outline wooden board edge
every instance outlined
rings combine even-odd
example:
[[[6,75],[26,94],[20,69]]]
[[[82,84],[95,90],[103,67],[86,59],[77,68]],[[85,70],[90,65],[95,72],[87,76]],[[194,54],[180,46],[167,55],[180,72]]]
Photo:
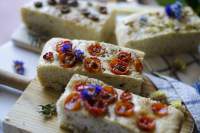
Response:
[[[22,127],[16,127],[14,124],[10,123],[8,119],[6,117],[5,120],[4,119],[2,124],[3,126],[3,132],[6,133],[30,133],[30,132],[26,130],[21,128]]]

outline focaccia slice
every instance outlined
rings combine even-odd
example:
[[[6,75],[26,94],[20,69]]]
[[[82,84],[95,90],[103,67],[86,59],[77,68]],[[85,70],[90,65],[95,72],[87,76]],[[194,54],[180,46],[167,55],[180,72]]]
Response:
[[[117,2],[116,2],[111,1],[107,3],[109,8],[111,9],[111,11],[117,15],[128,15],[133,14],[139,12],[150,11],[157,10],[161,8],[160,6],[152,6],[139,4],[137,1]]]
[[[66,87],[65,91],[59,99],[57,103],[57,107],[58,119],[61,127],[66,128],[71,128],[71,129],[79,132],[98,133],[162,133],[178,133],[180,129],[182,121],[184,117],[183,113],[175,108],[171,106],[154,101],[131,93],[127,91],[120,90],[108,85],[101,81],[96,79],[90,78],[76,74],[71,79]]]
[[[147,56],[164,55],[176,54],[182,52],[186,52],[197,51],[200,38],[200,18],[194,13],[190,7],[182,7],[182,19],[178,20],[167,15],[164,9],[155,11],[144,12],[140,13],[136,13],[125,18],[121,22],[117,24],[115,33],[117,39],[118,45],[141,50],[145,52]]]
[[[58,89],[62,89],[66,85],[68,81],[74,73],[78,73],[99,79],[114,86],[125,89],[134,89],[130,90],[138,94],[139,94],[141,89],[141,84],[143,80],[142,72],[143,68],[142,61],[145,53],[139,51],[121,47],[114,45],[106,43],[93,41],[77,40],[72,40],[60,38],[54,38],[49,40],[44,47],[43,51],[40,58],[38,68],[37,70],[39,79],[41,83],[44,87],[48,87]]]
[[[58,36],[61,37],[65,37],[73,39],[82,39],[89,40],[104,41],[108,41],[110,36],[112,36],[114,29],[115,16],[112,13],[108,8],[106,4],[103,4],[99,2],[91,1],[90,2],[84,1],[72,0],[60,2],[56,2],[56,0],[39,0],[35,1],[32,1],[21,8],[21,13],[22,19],[24,23],[31,33],[45,35],[45,36],[54,37]]]

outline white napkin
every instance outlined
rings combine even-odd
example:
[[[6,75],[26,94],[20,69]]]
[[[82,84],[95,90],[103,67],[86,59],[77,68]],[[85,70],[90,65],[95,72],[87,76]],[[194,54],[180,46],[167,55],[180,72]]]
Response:
[[[192,87],[177,80],[169,77],[157,74],[152,75],[150,74],[145,74],[155,85],[158,89],[164,91],[169,99],[170,100],[178,100],[176,99],[182,100],[185,105],[186,106],[188,110],[191,114],[193,118],[197,128],[197,133],[200,133],[200,95],[195,88]]]

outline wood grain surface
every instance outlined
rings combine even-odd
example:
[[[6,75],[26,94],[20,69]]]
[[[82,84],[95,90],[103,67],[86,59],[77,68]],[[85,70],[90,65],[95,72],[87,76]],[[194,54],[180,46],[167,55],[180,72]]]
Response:
[[[50,103],[55,103],[59,97],[60,93],[50,91],[47,89],[43,89],[39,82],[37,80],[33,80],[24,92],[23,94],[18,100],[11,111],[6,118],[3,124],[3,129],[5,133],[27,133],[31,132],[38,133],[63,133],[66,131],[62,131],[59,127],[56,117],[51,118],[53,119],[45,120],[42,115],[38,113],[38,105],[42,105]]]
[[[55,103],[59,97],[61,93],[53,91],[54,90],[48,89],[43,89],[38,80],[36,79],[37,80],[33,80],[30,84],[16,103],[13,108],[9,113],[3,123],[3,127],[4,133],[56,133],[62,133],[67,132],[59,127],[56,116],[51,119],[47,120],[45,120],[42,115],[38,113],[38,105],[42,105],[51,103]],[[183,124],[180,133],[190,133],[191,130],[192,132],[193,124],[191,118],[187,118]],[[146,96],[150,92],[155,91],[155,87],[147,80],[145,80],[145,84],[143,86],[143,90],[149,90],[149,92],[147,91]]]
[[[30,82],[31,80],[28,78],[24,76],[22,76],[18,74],[12,73],[2,70],[0,70],[0,84],[2,84],[15,88],[19,90],[22,90],[23,91],[27,86]]]

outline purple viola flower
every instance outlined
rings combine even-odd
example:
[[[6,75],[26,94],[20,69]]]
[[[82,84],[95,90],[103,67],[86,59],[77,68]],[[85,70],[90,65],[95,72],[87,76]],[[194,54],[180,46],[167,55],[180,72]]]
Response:
[[[72,50],[72,45],[67,43],[66,43],[62,46],[61,51],[64,53],[66,53]]]
[[[85,87],[86,88],[82,90],[81,93],[82,98],[86,100],[91,100],[92,99],[96,97],[94,96],[97,96],[100,92],[102,89],[103,88],[99,85],[89,84],[89,85]]]
[[[24,75],[25,69],[23,65],[25,64],[21,61],[16,60],[15,62],[14,60],[14,68],[16,73],[22,75]]]
[[[81,94],[82,98],[86,100],[91,99],[91,94],[90,96],[87,89],[83,89],[81,92]]]
[[[21,61],[16,60],[15,62],[14,60],[14,64],[17,65],[23,66],[24,63]]]
[[[182,3],[178,1],[177,1],[173,4],[169,4],[165,7],[165,11],[168,16],[174,18],[178,19],[179,21],[181,19],[182,15]]]
[[[198,81],[194,83],[193,86],[197,91],[200,95],[200,81]]]
[[[24,75],[25,70],[23,66],[22,68],[18,69],[16,72],[21,75]]]
[[[84,52],[80,50],[75,50],[75,56],[77,61],[82,61],[84,57]]]

